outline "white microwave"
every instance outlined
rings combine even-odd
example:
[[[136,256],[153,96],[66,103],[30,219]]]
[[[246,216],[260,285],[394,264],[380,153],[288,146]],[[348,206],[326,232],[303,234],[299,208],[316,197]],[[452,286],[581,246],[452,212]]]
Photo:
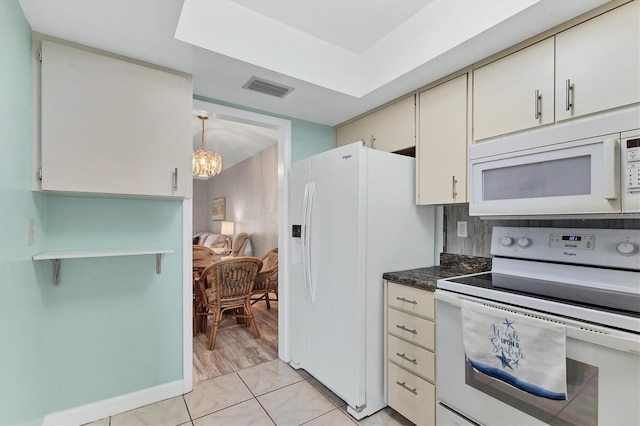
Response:
[[[585,217],[585,215],[636,218],[640,217],[640,108],[632,109],[561,124],[552,127],[478,143],[469,147],[469,212],[473,216],[512,218],[520,218],[532,216],[565,216]]]

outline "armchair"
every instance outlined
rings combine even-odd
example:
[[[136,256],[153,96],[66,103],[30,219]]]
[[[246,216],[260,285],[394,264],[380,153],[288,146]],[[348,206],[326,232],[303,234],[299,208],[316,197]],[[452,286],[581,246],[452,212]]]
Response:
[[[238,256],[243,256],[246,248],[249,242],[249,233],[238,233],[234,238],[232,243],[231,252],[231,256],[237,257]]]
[[[278,248],[274,248],[265,254],[261,259],[263,263],[262,269],[258,273],[255,279],[255,283],[253,288],[252,295],[259,295],[259,297],[251,299],[253,304],[260,300],[265,300],[267,309],[270,309],[270,304],[269,293],[275,293],[275,300],[278,301]]]

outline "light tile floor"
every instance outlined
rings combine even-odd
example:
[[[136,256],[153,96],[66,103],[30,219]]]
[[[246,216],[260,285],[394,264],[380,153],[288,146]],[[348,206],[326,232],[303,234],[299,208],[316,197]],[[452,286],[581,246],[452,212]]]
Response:
[[[259,365],[203,381],[194,385],[190,393],[106,418],[89,424],[91,426],[142,425],[162,425],[175,426],[182,425],[205,426],[214,425],[229,426],[252,425],[307,425],[311,426],[328,425],[353,426],[357,425],[370,426],[411,426],[412,423],[388,407],[358,422],[346,413],[346,403],[303,370],[295,370],[285,363],[277,359]]]

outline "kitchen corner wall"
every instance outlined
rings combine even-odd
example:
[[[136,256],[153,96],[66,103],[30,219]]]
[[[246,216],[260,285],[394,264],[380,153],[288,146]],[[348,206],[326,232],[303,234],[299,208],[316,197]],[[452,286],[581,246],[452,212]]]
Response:
[[[444,251],[450,253],[487,257],[490,257],[491,233],[494,226],[576,228],[634,229],[640,229],[640,219],[559,220],[483,220],[478,217],[469,217],[469,204],[444,205]],[[464,238],[456,237],[457,221],[467,221],[468,237]]]

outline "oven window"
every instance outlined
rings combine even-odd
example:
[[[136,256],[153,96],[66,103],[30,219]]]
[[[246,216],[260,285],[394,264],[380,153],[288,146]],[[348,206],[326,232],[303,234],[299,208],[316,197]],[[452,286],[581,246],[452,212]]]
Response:
[[[554,160],[483,170],[482,174],[483,182],[483,200],[487,201],[496,200],[581,195],[591,195],[591,156],[585,155]]]
[[[466,361],[465,380],[466,384],[542,421],[551,425],[598,425],[598,368],[572,359],[567,358],[567,401],[556,401],[532,395],[478,372]]]

